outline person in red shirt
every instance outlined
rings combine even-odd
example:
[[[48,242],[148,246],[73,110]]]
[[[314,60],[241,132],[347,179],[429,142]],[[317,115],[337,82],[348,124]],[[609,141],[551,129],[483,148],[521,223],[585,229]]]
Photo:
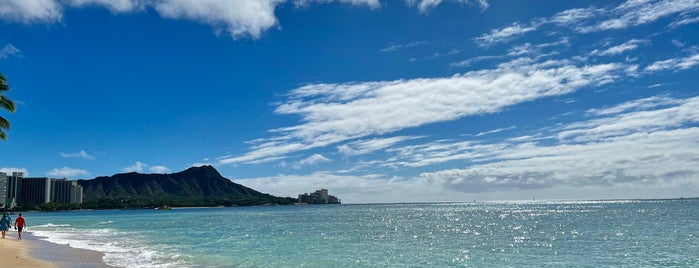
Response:
[[[23,229],[26,225],[25,219],[23,218],[21,213],[19,213],[19,217],[15,220],[15,228],[17,229],[18,235],[18,239],[21,240],[22,238],[22,233]]]

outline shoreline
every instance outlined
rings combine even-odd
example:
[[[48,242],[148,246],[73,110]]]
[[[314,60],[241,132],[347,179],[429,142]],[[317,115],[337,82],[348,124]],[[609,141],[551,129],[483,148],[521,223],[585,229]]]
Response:
[[[42,240],[42,238],[29,233],[23,233],[23,240],[17,240],[17,231],[8,231],[4,239],[0,238],[0,258],[4,265],[11,267],[40,267],[61,268],[66,267],[89,268],[107,268],[112,267],[102,261],[104,254],[101,252],[83,249],[79,249],[73,248],[68,245],[57,244]]]

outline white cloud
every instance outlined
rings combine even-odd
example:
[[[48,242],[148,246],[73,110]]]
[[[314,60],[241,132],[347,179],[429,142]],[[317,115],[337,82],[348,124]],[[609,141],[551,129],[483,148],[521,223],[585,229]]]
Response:
[[[364,5],[369,7],[372,8],[377,8],[381,5],[380,4],[379,0],[294,0],[295,5],[300,6],[307,6],[313,3],[325,3],[338,2],[350,4],[356,6],[360,6]]]
[[[387,150],[387,152],[395,154],[390,160],[383,163],[384,166],[397,167],[401,166],[406,167],[423,167],[431,165],[450,161],[459,160],[479,161],[487,157],[491,157],[494,151],[501,149],[503,145],[495,144],[480,144],[477,142],[469,141],[438,140],[423,144],[398,147]]]
[[[558,134],[558,138],[562,140],[571,139],[574,141],[593,141],[607,139],[618,136],[630,135],[633,133],[647,133],[681,126],[688,123],[699,123],[699,97],[686,99],[681,101],[679,105],[653,110],[646,109],[617,114],[613,113],[625,109],[634,109],[652,107],[676,103],[674,100],[666,100],[662,98],[626,103],[621,105],[622,108],[615,108],[599,111],[600,114],[610,114],[611,116],[571,124],[567,126]]]
[[[361,140],[338,146],[338,151],[344,155],[349,156],[367,154],[372,152],[390,147],[398,143],[408,140],[422,138],[418,136],[395,136],[397,137],[382,138],[378,138],[367,140]]]
[[[304,159],[299,161],[298,164],[301,166],[316,165],[320,163],[329,162],[333,161],[332,160],[320,154],[314,154]]]
[[[169,173],[170,169],[164,166],[157,165],[153,166],[151,166],[145,163],[139,162],[141,161],[136,161],[133,165],[129,166],[126,167],[122,169],[122,172],[127,173],[131,172],[135,172],[142,173],[146,168],[152,173]]]
[[[661,18],[680,13],[695,12],[699,10],[699,2],[692,0],[678,0],[643,1],[629,0],[612,11],[611,18],[601,22],[591,27],[582,29],[593,31],[597,31],[629,28],[627,27],[636,26],[653,22]]]
[[[71,6],[75,7],[96,6],[103,6],[116,13],[125,12],[130,12],[136,10],[144,10],[147,3],[152,1],[142,0],[64,0],[64,2]]]
[[[670,27],[676,28],[682,26],[699,22],[699,16],[695,17],[686,17],[676,21],[670,24]]]
[[[512,144],[502,143],[476,149],[485,158],[487,164],[477,164],[467,168],[422,173],[421,177],[457,190],[467,192],[486,192],[512,190],[547,189],[566,187],[629,187],[634,188],[651,187],[659,190],[686,187],[693,189],[699,188],[699,158],[695,152],[699,145],[699,128],[682,126],[699,124],[699,97],[673,101],[661,97],[635,101],[611,108],[612,112],[599,114],[611,116],[571,124],[563,130],[559,136],[566,136],[570,128],[580,130],[579,135],[587,138],[575,141],[565,139],[560,144],[548,145],[527,142]],[[678,104],[669,107],[657,108],[660,104]],[[680,116],[679,119],[668,120],[674,116]],[[659,105],[647,105],[656,101]],[[616,112],[635,110],[620,114]],[[445,148],[438,151],[448,153]],[[452,148],[458,144],[448,144]],[[452,153],[446,156],[457,156]],[[439,158],[432,156],[434,161]]]
[[[449,201],[464,200],[464,194],[446,189],[440,185],[432,184],[424,180],[415,180],[398,177],[386,177],[382,175],[348,176],[344,176],[323,172],[304,175],[280,175],[269,177],[238,179],[232,181],[260,191],[280,196],[295,197],[299,194],[304,193],[320,188],[330,189],[328,193],[342,199],[343,203],[399,202],[419,201],[423,202],[434,201]]]
[[[134,165],[128,166],[122,169],[122,172],[128,173],[131,172],[143,172],[144,168],[146,168],[148,165],[139,161],[138,161],[133,164]]]
[[[22,172],[26,178],[27,176],[28,178],[29,174],[28,169],[24,168],[5,167],[0,167],[0,172],[3,172],[9,175],[12,175],[13,172]]]
[[[385,151],[390,155],[383,160],[369,163],[374,166],[424,167],[446,162],[459,160],[466,167],[425,172],[415,177],[394,177],[378,174],[359,176],[346,176],[325,172],[302,175],[283,175],[236,180],[241,184],[278,195],[292,196],[320,187],[326,188],[347,202],[362,202],[459,201],[478,199],[499,199],[507,195],[507,199],[528,198],[602,198],[673,197],[692,194],[699,190],[699,157],[695,152],[699,145],[699,96],[682,99],[660,95],[631,101],[609,107],[592,109],[583,113],[593,118],[569,123],[554,128],[548,127],[540,129],[537,138],[506,139],[489,143],[477,140],[439,140],[417,145],[393,146]],[[493,132],[504,131],[510,128],[492,130]]]
[[[54,0],[4,0],[0,2],[0,19],[13,22],[32,23],[53,23],[61,20],[63,12],[60,4]]]
[[[697,124],[699,120],[699,97],[675,100],[664,95],[626,102],[609,108],[591,110],[588,114],[601,117],[567,124],[559,129],[542,129],[541,132],[550,132],[543,143],[537,143],[532,139],[509,139],[503,142],[487,143],[480,141],[436,141],[425,144],[397,147],[387,151],[396,154],[383,165],[418,167],[462,159],[469,167],[422,173],[420,177],[452,189],[469,193],[585,186],[620,187],[657,187],[665,189],[682,187],[685,183],[691,188],[699,188],[699,158],[695,152],[699,145]],[[557,142],[551,141],[558,136]]]
[[[588,114],[596,116],[610,115],[619,114],[624,112],[653,109],[652,108],[681,104],[683,101],[665,96],[655,96],[647,98],[629,101],[612,107],[606,108],[597,108],[589,110]]]
[[[647,42],[647,41],[636,39],[632,39],[622,44],[615,46],[609,48],[601,51],[597,50],[595,50],[590,54],[595,55],[599,55],[604,56],[611,55],[615,55],[623,53],[638,48],[638,45]]]
[[[255,39],[260,38],[265,31],[279,24],[275,12],[276,7],[288,2],[293,2],[297,7],[325,3],[337,2],[357,6],[364,6],[373,9],[378,9],[381,5],[380,0],[234,0],[105,0],[2,0],[0,4],[0,19],[13,22],[32,23],[53,23],[62,21],[64,9],[71,8],[104,7],[116,14],[153,9],[164,18],[190,20],[212,26],[217,33],[225,33],[234,38],[249,37]],[[489,6],[485,0],[448,0],[452,2],[479,6],[483,11]],[[440,4],[442,0],[419,0],[419,10],[423,12]],[[408,1],[409,4],[416,1]]]
[[[536,18],[527,23],[516,22],[509,26],[498,29],[494,29],[490,32],[474,39],[477,44],[484,47],[509,41],[526,33],[534,31],[548,24],[554,24],[560,27],[567,27],[582,33],[598,32],[603,31],[624,29],[630,27],[651,23],[663,18],[679,14],[683,16],[669,24],[672,28],[696,22],[699,11],[699,3],[695,0],[653,0],[643,1],[629,0],[616,7],[598,8],[578,8],[566,10],[548,18]],[[616,53],[612,49],[609,53]]]
[[[665,60],[655,62],[645,68],[646,71],[652,71],[650,72],[669,70],[684,70],[689,69],[699,64],[699,53],[685,57],[681,58],[676,58]]]
[[[153,173],[163,174],[171,172],[170,171],[170,169],[164,166],[152,166],[150,167],[149,168],[150,172]]]
[[[516,128],[516,126],[512,126],[505,128],[501,128],[488,131],[484,132],[483,132],[478,133],[474,136],[479,137],[491,134],[498,133],[504,131],[511,130]]]
[[[83,176],[87,176],[91,174],[88,171],[80,169],[75,169],[67,167],[64,167],[60,168],[55,168],[48,172],[47,173],[48,176],[64,178],[69,177],[73,177],[82,175]]]
[[[6,0],[0,2],[0,18],[10,21],[17,21],[27,23],[52,23],[62,21],[63,8],[82,8],[90,6],[104,7],[115,13],[121,13],[146,10],[148,8],[154,8],[163,18],[190,20],[210,25],[218,32],[224,32],[235,38],[247,36],[254,38],[259,38],[263,32],[278,24],[277,19],[274,13],[276,7],[287,0],[200,0],[196,1],[184,0],[161,0],[157,1],[147,0],[65,0],[61,1],[51,0]],[[375,7],[379,5],[378,0],[339,0],[338,2]],[[333,2],[329,0],[314,0],[300,1],[295,3]]]
[[[155,8],[159,14],[165,18],[194,20],[200,22],[213,26],[219,31],[225,31],[235,38],[248,35],[254,38],[259,38],[263,32],[277,24],[277,19],[273,13],[277,5],[284,2],[284,0],[250,0],[244,1],[210,0],[195,1],[185,0],[167,0],[156,3]]]
[[[505,57],[503,56],[491,56],[487,55],[485,56],[479,56],[461,61],[460,62],[452,63],[451,62],[450,67],[468,67],[475,63],[483,61],[498,59],[501,59]]]
[[[83,150],[81,150],[81,151],[73,153],[65,153],[61,152],[60,155],[61,157],[66,158],[80,158],[84,159],[93,160],[94,158],[94,157],[90,155]]]
[[[4,59],[8,58],[12,56],[21,56],[21,51],[17,48],[11,44],[7,43],[1,50],[0,48],[0,59]]]
[[[560,12],[548,19],[547,21],[556,24],[560,26],[566,26],[575,25],[581,22],[595,17],[600,15],[605,11],[604,9],[588,8],[577,8],[575,9],[571,9]]]
[[[417,6],[420,13],[427,13],[434,8],[439,5],[443,2],[445,2],[445,0],[410,0],[406,0],[406,3],[411,6]],[[488,2],[485,0],[446,0],[447,2],[452,2],[461,4],[474,5],[478,6],[482,11],[486,10],[489,6]]]
[[[425,41],[420,41],[418,42],[413,42],[405,44],[400,44],[394,45],[384,48],[379,51],[383,52],[390,52],[397,51],[401,49],[424,45],[429,43]]]
[[[506,42],[517,36],[536,30],[538,26],[532,25],[523,25],[515,23],[507,27],[499,29],[494,29],[488,34],[484,34],[474,39],[474,40],[478,45],[486,47],[499,43]]]
[[[312,84],[292,90],[288,101],[278,106],[276,112],[280,114],[293,114],[301,116],[303,124],[272,130],[280,136],[258,140],[247,154],[219,159],[221,164],[246,162],[329,145],[335,143],[367,136],[384,134],[437,122],[449,121],[469,116],[496,113],[507,107],[545,97],[568,94],[586,86],[604,84],[614,80],[622,66],[617,64],[604,64],[585,66],[578,66],[566,61],[548,61],[539,63],[527,58],[520,58],[501,65],[494,69],[476,71],[445,78],[417,79],[360,83],[334,84]]]
[[[693,151],[699,144],[695,137],[699,134],[699,127],[685,129],[665,130],[649,133],[636,133],[607,139],[602,141],[583,144],[563,144],[548,146],[529,143],[520,144],[503,150],[495,156],[500,159],[492,163],[476,165],[463,169],[455,169],[424,173],[422,177],[441,182],[462,191],[473,192],[520,189],[532,189],[551,188],[563,186],[615,186],[624,185],[672,187],[688,183],[697,184],[696,177],[699,172],[699,159]]]

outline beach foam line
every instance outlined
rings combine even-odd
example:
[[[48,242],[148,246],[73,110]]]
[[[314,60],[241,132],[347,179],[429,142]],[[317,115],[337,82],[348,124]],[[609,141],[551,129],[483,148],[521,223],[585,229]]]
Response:
[[[103,260],[104,256],[102,252],[85,249],[74,248],[67,245],[63,245],[49,242],[29,233],[23,233],[23,240],[17,240],[21,243],[25,243],[32,246],[27,253],[30,258],[42,262],[42,264],[50,263],[50,267],[67,267],[90,268],[102,268],[115,267],[106,264]],[[45,267],[42,265],[38,266],[18,266],[21,267]]]
[[[82,229],[73,228],[70,224],[52,224],[36,225],[29,231],[36,240],[40,240],[47,243],[58,246],[66,247],[77,250],[85,250],[99,252],[102,263],[116,267],[181,267],[180,263],[171,259],[163,259],[163,254],[154,249],[139,242],[136,235],[128,232],[122,232],[112,228],[102,228],[94,229],[90,228]],[[99,226],[108,226],[112,224],[101,224],[100,222]],[[53,256],[48,259],[55,259],[57,256]]]

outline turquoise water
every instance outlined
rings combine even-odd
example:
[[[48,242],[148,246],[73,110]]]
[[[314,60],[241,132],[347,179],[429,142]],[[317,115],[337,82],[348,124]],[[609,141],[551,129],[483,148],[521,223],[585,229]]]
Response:
[[[91,211],[61,213],[25,213],[31,233],[51,242],[106,252],[105,263],[122,267],[699,267],[699,199],[639,201],[509,202],[293,206],[175,209],[167,211],[147,210]]]

